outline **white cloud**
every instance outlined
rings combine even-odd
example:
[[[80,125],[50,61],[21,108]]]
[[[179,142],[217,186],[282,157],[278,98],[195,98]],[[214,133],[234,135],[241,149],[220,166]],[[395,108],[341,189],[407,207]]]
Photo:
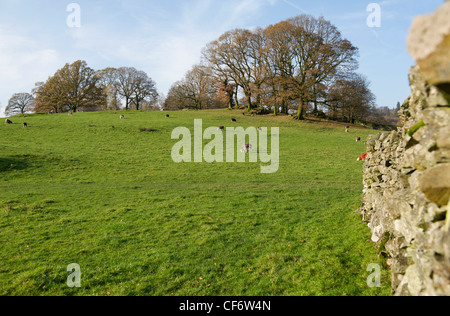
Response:
[[[230,0],[226,2],[211,0],[177,1],[177,7],[157,2],[117,1],[110,4],[82,5],[81,28],[69,28],[65,23],[66,11],[63,5],[61,12],[61,28],[48,28],[45,34],[33,33],[32,23],[22,21],[22,30],[11,24],[0,26],[0,102],[4,107],[13,93],[31,91],[36,81],[44,81],[65,64],[80,59],[86,60],[91,68],[131,66],[147,72],[156,82],[161,92],[166,93],[174,82],[181,79],[190,68],[201,60],[201,51],[207,43],[217,38],[226,31],[238,27],[251,27],[260,16],[264,8],[278,4],[279,0]]]
[[[13,31],[3,26],[0,26],[0,67],[1,71],[0,80],[0,115],[4,115],[4,109],[7,105],[9,98],[15,93],[26,92],[30,92],[36,82],[46,80],[50,72],[55,71],[59,65],[58,52],[54,49],[43,47],[34,39],[29,36],[22,34],[17,29]]]
[[[83,23],[81,28],[69,30],[65,33],[74,40],[72,44],[78,55],[90,55],[94,61],[112,62],[108,66],[116,67],[125,66],[132,66],[145,71],[156,81],[161,92],[166,93],[174,82],[181,79],[188,70],[195,64],[200,62],[202,48],[209,42],[215,39],[228,30],[235,27],[245,27],[250,18],[258,15],[264,6],[276,4],[276,0],[231,0],[232,4],[210,0],[198,0],[183,3],[181,7],[177,7],[178,13],[172,16],[162,9],[157,10],[153,19],[144,14],[149,8],[139,10],[133,2],[122,5],[127,14],[134,22],[128,34],[112,34],[107,25]],[[88,60],[89,67],[97,67]]]

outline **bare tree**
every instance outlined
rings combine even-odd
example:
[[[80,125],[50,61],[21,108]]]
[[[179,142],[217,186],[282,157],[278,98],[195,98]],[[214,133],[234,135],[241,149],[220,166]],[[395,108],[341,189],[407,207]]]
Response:
[[[138,71],[134,68],[126,67],[122,67],[117,70],[117,78],[116,85],[119,95],[125,99],[125,109],[128,110],[132,101],[136,88],[136,81],[135,79]]]
[[[28,111],[32,110],[34,101],[34,99],[32,95],[28,93],[18,93],[16,94],[15,94],[11,97],[5,110],[5,114],[8,115],[23,114]]]
[[[252,33],[250,31],[241,29],[235,29],[224,34],[216,41],[211,42],[206,48],[203,55],[218,76],[228,86],[232,82],[241,87],[247,99],[248,107],[250,111],[252,107],[252,73],[253,71],[250,50],[250,42]]]
[[[363,76],[356,73],[349,73],[346,77],[335,82],[330,88],[329,97],[334,100],[330,102],[330,110],[333,112],[334,116],[340,115],[342,119],[350,123],[354,123],[355,119],[361,119],[370,115],[371,115],[372,110],[375,106],[375,96],[370,90],[370,82]]]
[[[173,85],[165,102],[165,109],[175,109],[188,108],[200,110],[205,108],[216,107],[220,103],[219,98],[219,90],[215,83],[211,73],[212,70],[202,65],[196,65],[188,72],[187,72],[184,78]]]
[[[96,73],[99,78],[99,86],[103,91],[105,96],[106,102],[102,110],[117,110],[121,108],[118,90],[116,84],[118,77],[118,73],[117,69],[113,68],[108,68],[101,70],[97,71]]]
[[[136,110],[140,110],[143,102],[152,102],[156,100],[158,96],[158,92],[157,91],[155,82],[143,71],[137,71],[134,75],[133,84],[134,90],[132,96],[132,103],[136,106]]]

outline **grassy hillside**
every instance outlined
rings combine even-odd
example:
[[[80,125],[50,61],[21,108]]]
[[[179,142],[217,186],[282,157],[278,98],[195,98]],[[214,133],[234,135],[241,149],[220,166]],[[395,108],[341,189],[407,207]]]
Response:
[[[365,283],[370,273],[366,271],[369,263],[383,264],[369,240],[369,230],[354,211],[359,207],[362,193],[362,163],[355,160],[366,149],[364,144],[355,142],[355,136],[366,138],[372,131],[352,129],[350,134],[344,133],[344,128],[299,122],[284,118],[242,116],[225,110],[198,112],[173,112],[169,120],[160,112],[75,113],[71,118],[67,114],[47,115],[34,115],[24,118],[12,118],[13,125],[0,124],[0,295],[285,295],[390,295],[389,272],[383,271],[382,288],[370,289]],[[280,127],[280,170],[274,174],[260,174],[260,163],[191,163],[175,164],[170,156],[175,141],[171,140],[172,129],[183,125],[193,131],[194,119],[203,118],[203,127],[230,125],[233,114],[238,118],[237,126]],[[72,263],[80,264],[82,274],[80,288],[70,289],[66,284],[67,266]],[[140,128],[152,127],[155,132],[141,132]],[[28,128],[21,127],[24,120],[29,124]],[[119,114],[125,114],[125,120],[119,120]]]

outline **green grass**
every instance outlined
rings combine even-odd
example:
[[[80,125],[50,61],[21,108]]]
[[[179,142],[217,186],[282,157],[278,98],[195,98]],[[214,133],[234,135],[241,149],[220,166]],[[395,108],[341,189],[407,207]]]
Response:
[[[86,113],[47,115],[34,115],[24,118],[13,118],[14,125],[0,124],[0,295],[92,295],[213,296],[390,295],[389,271],[383,270],[382,287],[372,289],[367,286],[367,267],[372,263],[384,264],[377,251],[369,241],[371,232],[354,211],[359,207],[362,193],[362,165],[355,160],[365,149],[365,145],[354,141],[356,136],[367,137],[371,130],[352,130],[349,136],[341,127],[318,125],[283,118],[242,116],[225,110],[199,112],[172,112],[170,120],[161,112],[127,112],[123,121],[118,117],[125,112]],[[280,127],[280,168],[277,174],[261,174],[259,163],[192,163],[174,164],[170,150],[177,141],[171,140],[172,129],[183,125],[193,130],[194,119],[203,118],[203,127],[231,125],[231,116],[237,116],[239,126],[253,126]],[[77,263],[81,268],[81,288],[70,289],[67,285],[67,265]],[[30,127],[22,128],[21,122],[26,121]]]

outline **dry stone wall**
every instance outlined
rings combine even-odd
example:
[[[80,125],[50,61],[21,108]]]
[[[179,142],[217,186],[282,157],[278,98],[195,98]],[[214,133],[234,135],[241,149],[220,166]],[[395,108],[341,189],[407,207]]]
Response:
[[[364,193],[360,213],[372,231],[372,240],[386,257],[392,274],[392,286],[394,294],[398,296],[430,296],[450,295],[450,195],[450,75],[450,18],[450,0],[433,15],[420,17],[413,24],[408,46],[412,56],[418,61],[418,65],[411,69],[409,76],[412,93],[403,105],[400,114],[404,125],[396,131],[389,133],[382,133],[369,137],[366,143],[368,154],[364,167]]]

